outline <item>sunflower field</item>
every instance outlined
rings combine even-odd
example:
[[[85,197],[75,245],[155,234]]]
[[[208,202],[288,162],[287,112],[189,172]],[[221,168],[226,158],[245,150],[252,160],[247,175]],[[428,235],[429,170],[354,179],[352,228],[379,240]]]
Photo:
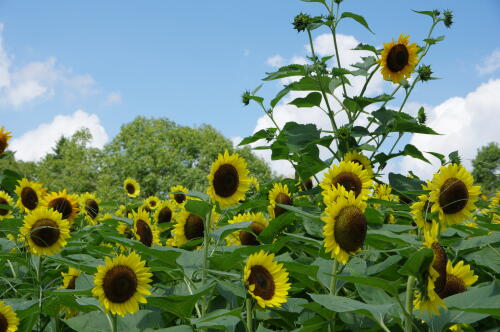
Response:
[[[360,63],[344,67],[337,46],[337,27],[349,19],[372,31],[365,17],[342,10],[342,1],[304,0],[325,9],[322,16],[296,15],[292,25],[310,44],[309,63],[287,65],[265,75],[264,82],[288,78],[290,82],[269,102],[258,94],[261,86],[242,95],[242,103],[262,110],[276,126],[258,131],[240,143],[271,151],[273,160],[287,160],[295,170],[295,176],[260,184],[250,172],[243,156],[222,150],[207,172],[208,186],[204,192],[193,191],[179,184],[146,198],[141,193],[141,184],[129,177],[116,184],[127,198],[125,205],[99,199],[94,193],[50,192],[45,184],[3,168],[0,173],[0,332],[28,331],[49,332],[72,331],[151,331],[176,332],[199,331],[259,332],[274,331],[500,331],[500,285],[497,280],[500,269],[500,191],[486,196],[460,161],[460,150],[446,156],[436,152],[423,152],[411,144],[397,145],[406,134],[439,135],[427,125],[423,107],[414,115],[404,111],[411,94],[421,83],[432,84],[433,72],[425,57],[436,44],[443,42],[444,36],[435,36],[435,27],[452,27],[453,15],[450,10],[414,11],[428,27],[427,38],[417,41],[397,30],[381,48],[361,43],[354,49],[364,54]],[[331,129],[319,129],[313,124],[288,123],[279,127],[272,114],[275,106],[293,91],[302,95],[289,103],[306,111],[315,106],[330,118]],[[429,162],[431,158],[442,163],[430,179],[421,179],[413,174],[384,173],[387,165],[403,155]],[[312,36],[319,30],[331,32],[334,47],[331,56],[317,57]],[[392,83],[392,93],[373,96],[364,95],[375,74]],[[10,158],[8,143],[13,134],[0,126],[0,159]],[[361,91],[351,90],[351,80],[363,80]]]

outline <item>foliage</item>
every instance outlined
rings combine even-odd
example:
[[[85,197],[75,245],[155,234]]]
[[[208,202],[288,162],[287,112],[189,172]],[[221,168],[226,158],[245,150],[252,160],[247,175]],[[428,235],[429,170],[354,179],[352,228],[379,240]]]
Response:
[[[497,143],[493,142],[480,148],[472,162],[473,169],[472,174],[474,177],[475,181],[481,185],[485,193],[492,193],[500,187],[500,148]]]

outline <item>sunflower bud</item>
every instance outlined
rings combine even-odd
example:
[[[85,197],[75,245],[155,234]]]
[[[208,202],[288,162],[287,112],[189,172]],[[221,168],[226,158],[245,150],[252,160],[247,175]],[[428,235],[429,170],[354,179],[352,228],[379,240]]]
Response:
[[[445,10],[443,14],[444,16],[444,23],[447,28],[450,28],[453,23],[453,12],[449,10]]]
[[[430,80],[433,72],[432,71],[431,67],[428,65],[421,65],[417,70],[420,80],[424,82]]]
[[[450,163],[460,165],[461,163],[461,159],[458,153],[458,151],[453,151],[448,155]]]
[[[242,95],[242,102],[246,107],[249,104],[250,100],[250,93],[249,91],[245,91]]]
[[[309,27],[311,23],[311,18],[309,15],[302,13],[300,13],[295,17],[293,22],[292,23],[295,29],[299,32],[303,31],[309,28]]]
[[[425,124],[425,123],[427,119],[426,112],[425,114],[425,109],[422,107],[421,107],[418,112],[418,116],[417,119],[420,124]]]
[[[344,140],[349,138],[350,136],[350,129],[346,126],[341,126],[337,131],[337,135],[339,139],[343,139]]]
[[[440,11],[436,9],[432,11],[434,12],[433,13],[435,17],[439,16],[440,15]]]
[[[343,0],[335,0],[333,1],[337,4],[340,4]]]

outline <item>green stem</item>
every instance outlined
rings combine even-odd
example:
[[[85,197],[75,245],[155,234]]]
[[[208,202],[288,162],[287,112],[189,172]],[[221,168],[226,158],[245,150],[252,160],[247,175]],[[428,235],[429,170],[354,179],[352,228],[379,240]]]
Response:
[[[377,64],[377,66],[375,68],[368,77],[365,82],[364,86],[363,86],[359,96],[362,97],[364,94],[368,85],[368,84],[372,78],[379,68],[380,66],[380,64]]]
[[[252,299],[249,297],[247,297],[246,300],[246,320],[247,332],[253,332],[253,314]]]
[[[106,317],[107,317],[111,332],[117,332],[117,316],[113,314],[109,313],[105,313]]]
[[[338,261],[334,260],[332,268],[332,274],[330,282],[330,286],[329,291],[330,295],[336,295],[337,291],[336,285],[338,268]],[[336,313],[334,312],[330,320],[330,332],[334,332],[335,328],[335,319]]]
[[[336,25],[333,25],[331,28],[332,34],[333,36],[334,46],[336,54],[337,64],[339,69],[341,68],[340,57],[340,55],[338,49],[336,35]],[[346,93],[345,83],[343,78],[341,78],[344,95],[345,96],[347,97],[347,91]]]
[[[210,238],[209,237],[209,228],[211,217],[212,209],[207,214],[204,221],[204,230],[203,253],[202,277],[201,287],[204,288],[205,284],[206,284],[208,264],[208,250]],[[201,314],[203,318],[207,309],[207,295],[203,295]]]
[[[407,332],[411,332],[412,330],[412,324],[413,318],[412,314],[413,310],[413,290],[415,282],[415,279],[412,275],[408,277],[406,293],[405,305],[406,311],[407,311],[409,315],[405,317],[405,327],[404,331]]]

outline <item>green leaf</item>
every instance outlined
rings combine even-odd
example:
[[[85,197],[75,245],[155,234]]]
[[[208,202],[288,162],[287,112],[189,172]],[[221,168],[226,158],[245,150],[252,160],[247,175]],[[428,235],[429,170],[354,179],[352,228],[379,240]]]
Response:
[[[355,284],[359,284],[381,289],[393,295],[397,294],[398,290],[397,284],[400,282],[389,282],[385,279],[378,278],[374,277],[356,276],[349,276],[337,275],[337,278],[344,281],[351,282]]]
[[[330,83],[331,78],[324,76],[317,77],[317,76],[313,77],[307,76],[296,82],[292,82],[292,83],[288,85],[289,90],[294,91],[319,91],[326,90]]]
[[[376,54],[378,54],[378,52],[376,48],[374,46],[367,44],[366,44],[361,43],[357,45],[353,50],[363,50],[370,51]]]
[[[430,164],[430,162],[423,156],[422,152],[418,150],[415,146],[411,144],[407,144],[404,149],[402,153],[406,156],[410,156],[424,161]]]
[[[248,228],[251,224],[253,222],[249,221],[245,221],[247,222],[241,222],[233,224],[229,224],[221,227],[219,227],[212,232],[209,233],[209,236],[215,239],[217,242],[224,239],[226,236],[236,231]]]
[[[407,119],[399,118],[395,120],[394,127],[390,130],[393,132],[405,132],[425,134],[438,135],[440,135],[432,129],[422,124],[420,124],[414,119]]]
[[[274,80],[293,76],[305,76],[306,72],[304,66],[299,64],[292,64],[285,66],[281,67],[275,72],[265,74],[269,75],[262,80],[266,81]]]
[[[293,214],[289,212],[286,212],[274,219],[270,220],[269,225],[258,235],[258,239],[263,243],[271,243],[273,239],[276,235],[279,235],[282,230],[289,224],[293,222]],[[283,204],[276,204],[280,207],[283,207]]]
[[[422,11],[412,10],[413,12],[428,16],[431,16],[429,17],[434,18],[434,16],[435,16],[433,11]]]
[[[275,97],[275,98],[272,99],[270,103],[271,107],[273,107],[274,108],[277,103],[286,95],[290,92],[290,88],[287,86],[280,91],[278,93]]]
[[[385,315],[391,308],[394,304],[383,304],[379,305],[367,304],[359,301],[344,297],[338,296],[329,295],[313,294],[309,294],[315,302],[332,311],[341,313],[348,312],[356,313],[367,316],[373,319],[378,323],[382,322]]]
[[[199,329],[210,328],[215,329],[234,330],[234,328],[241,320],[241,310],[242,309],[238,308],[233,310],[221,309],[215,310],[209,313],[202,318],[191,319],[191,323],[195,325]]]
[[[258,131],[251,136],[249,136],[243,139],[239,144],[239,146],[240,146],[252,143],[257,141],[261,139],[265,139],[268,142],[274,139],[277,129],[275,128],[268,128],[266,129],[262,129]]]
[[[321,93],[317,92],[310,92],[306,97],[302,98],[299,98],[301,97],[295,99],[289,103],[298,107],[311,107],[320,106],[322,100],[322,96]]]
[[[439,42],[444,40],[445,38],[445,36],[443,35],[440,36],[435,38],[428,38],[424,39],[424,42],[428,43],[429,45],[433,45]]]
[[[403,266],[399,269],[399,273],[403,275],[410,275],[415,277],[421,279],[422,275],[427,271],[434,257],[433,250],[428,248],[422,248],[416,252],[411,255]]]
[[[185,209],[190,212],[199,216],[204,219],[207,214],[212,210],[212,206],[211,204],[204,201],[194,200],[188,200],[188,201],[185,206]]]
[[[377,61],[376,57],[372,56],[367,56],[369,57],[361,57],[362,61],[363,62],[359,62],[352,65],[353,67],[358,68],[358,70],[352,71],[352,75],[357,76],[368,76],[369,74],[368,70],[377,63]]]
[[[343,12],[341,16],[341,18],[349,18],[353,19],[362,25],[371,32],[373,33],[363,16],[359,15],[349,12]]]

